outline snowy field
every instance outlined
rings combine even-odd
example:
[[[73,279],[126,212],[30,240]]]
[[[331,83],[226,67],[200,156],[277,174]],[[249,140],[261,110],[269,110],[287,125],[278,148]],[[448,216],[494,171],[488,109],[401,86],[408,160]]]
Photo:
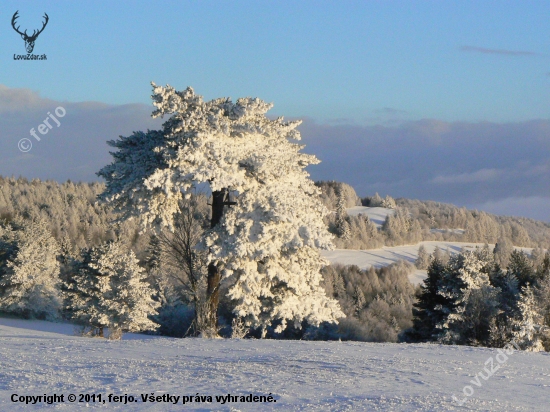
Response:
[[[354,206],[354,207],[346,209],[348,215],[353,216],[363,215],[368,216],[370,221],[374,223],[378,228],[382,226],[387,216],[395,213],[395,210],[386,208],[376,207]]]
[[[431,254],[437,246],[444,251],[449,251],[450,254],[457,254],[463,249],[472,250],[478,247],[484,247],[483,243],[446,242],[444,241],[425,241],[418,244],[392,247],[385,247],[378,249],[360,250],[340,249],[329,251],[321,251],[321,254],[332,263],[337,263],[347,265],[356,265],[362,269],[367,269],[371,267],[377,268],[387,266],[402,260],[414,263],[418,257],[418,248],[423,244],[427,252]],[[416,284],[420,284],[427,275],[426,270],[417,270],[409,276],[411,283]],[[516,248],[530,253],[532,249],[528,248]],[[493,244],[488,245],[493,248]]]
[[[0,411],[53,409],[58,410],[78,410],[88,408],[125,410],[178,411],[184,410],[221,411],[442,411],[450,410],[511,411],[546,411],[550,387],[550,355],[546,353],[530,353],[514,352],[500,365],[497,360],[498,351],[493,349],[422,344],[382,344],[351,342],[308,342],[304,341],[175,339],[128,334],[120,341],[75,337],[71,325],[0,318]],[[28,406],[10,401],[13,396],[64,395],[65,402],[52,405],[40,403]],[[79,394],[101,394],[103,399],[110,394],[134,396],[138,401],[130,404],[108,402],[78,402]],[[223,404],[214,397],[229,394],[239,396],[273,396],[275,403],[233,402]],[[180,396],[177,404],[142,402],[141,395]],[[489,359],[493,360],[493,369],[499,369],[486,380],[479,377],[490,365]],[[212,402],[194,402],[197,396],[212,396]],[[193,401],[182,404],[182,396],[193,396]],[[69,393],[77,395],[77,402],[68,402]],[[453,397],[465,403],[460,407]]]

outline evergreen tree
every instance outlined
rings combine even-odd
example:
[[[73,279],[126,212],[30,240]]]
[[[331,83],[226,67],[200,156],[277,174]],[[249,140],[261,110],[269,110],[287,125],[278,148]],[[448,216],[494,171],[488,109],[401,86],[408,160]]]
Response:
[[[369,206],[372,207],[382,207],[383,201],[383,200],[378,193],[374,193],[376,194],[371,198],[370,199]]]
[[[366,304],[366,300],[364,294],[362,290],[359,286],[355,286],[353,295],[355,306],[355,312],[356,316],[358,315],[360,311],[364,308]]]
[[[394,199],[388,195],[387,195],[383,201],[381,202],[381,206],[385,208],[392,209],[396,209],[397,207]]]
[[[528,284],[533,284],[536,279],[535,272],[531,262],[527,255],[522,251],[518,250],[514,250],[511,254],[509,263],[507,269],[507,271],[515,276],[518,280],[518,284],[521,289]]]
[[[517,278],[514,274],[503,271],[496,263],[491,272],[490,277],[491,285],[499,290],[498,299],[498,312],[495,317],[491,320],[491,331],[490,346],[499,347],[505,346],[513,337],[513,320],[519,315],[518,302],[520,295],[520,291]]]
[[[437,326],[445,320],[451,311],[453,303],[451,299],[439,293],[444,272],[445,272],[445,266],[439,259],[434,258],[429,265],[426,278],[425,278],[419,294],[417,296],[417,302],[413,304],[413,328],[408,334],[410,339],[422,342],[436,340],[441,331]]]
[[[426,250],[425,246],[424,245],[420,245],[418,249],[418,257],[415,262],[415,266],[419,269],[424,270],[428,268],[430,264],[430,256]]]
[[[528,283],[526,286],[522,287],[521,296],[518,305],[520,313],[519,319],[515,320],[515,329],[513,334],[515,342],[524,350],[536,352],[544,350],[542,343],[542,338],[544,326],[542,317],[538,310],[533,290]]]
[[[122,332],[133,332],[154,329],[158,326],[147,317],[157,314],[156,308],[160,305],[152,299],[153,291],[145,281],[144,270],[138,265],[138,261],[132,251],[127,251],[117,242],[109,242],[101,246],[82,251],[81,260],[74,263],[77,271],[66,286],[65,297],[65,305],[76,320],[97,330],[97,335],[102,336],[104,328],[110,328],[110,338],[120,338]]]
[[[338,199],[336,213],[336,223],[338,235],[341,239],[346,240],[350,238],[351,234],[349,222],[347,220],[347,213],[345,205],[345,199],[344,194],[341,188],[337,191]]]
[[[338,300],[343,299],[346,295],[346,290],[343,277],[339,271],[338,271],[334,273],[333,284],[334,297],[340,299]]]
[[[535,276],[538,284],[541,284],[547,282],[550,278],[550,252],[547,251],[541,261],[536,270],[536,276]]]
[[[452,301],[451,311],[447,318],[436,326],[442,329],[441,342],[460,344],[484,344],[490,340],[490,319],[498,314],[498,291],[490,283],[489,275],[486,271],[490,262],[479,259],[484,253],[466,251],[451,258],[441,281],[440,295]]]
[[[444,251],[440,248],[437,245],[432,255],[432,259],[436,259],[438,260],[444,265],[448,264],[451,255],[450,254],[449,250]]]
[[[58,317],[60,305],[59,286],[60,265],[57,259],[60,247],[52,236],[47,223],[40,219],[24,220],[18,217],[12,224],[5,227],[0,226],[0,310],[26,317],[33,317],[49,319],[54,319]]]

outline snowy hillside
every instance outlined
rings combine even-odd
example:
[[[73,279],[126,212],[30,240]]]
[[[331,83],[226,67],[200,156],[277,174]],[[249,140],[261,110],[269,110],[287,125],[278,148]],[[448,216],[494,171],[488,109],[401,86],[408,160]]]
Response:
[[[382,226],[387,216],[395,213],[395,210],[381,207],[376,207],[354,206],[356,207],[348,208],[346,210],[349,216],[357,216],[361,215],[368,216],[371,221],[379,228]]]
[[[437,246],[444,251],[449,251],[450,254],[457,254],[463,249],[473,249],[477,247],[482,247],[485,245],[481,243],[447,242],[439,241],[425,241],[418,244],[392,247],[384,247],[379,249],[359,250],[340,249],[329,251],[321,251],[321,254],[332,263],[337,263],[347,265],[355,265],[362,269],[367,269],[373,266],[376,268],[387,266],[402,260],[414,263],[418,257],[418,248],[423,244],[427,252],[431,254]],[[426,270],[416,270],[409,278],[413,284],[420,284],[426,275]],[[531,248],[515,248],[530,252]],[[495,245],[489,245],[492,249]]]
[[[102,409],[168,411],[195,410],[246,411],[269,410],[292,411],[355,411],[368,410],[401,411],[481,410],[490,411],[545,411],[550,383],[550,354],[514,352],[500,365],[497,361],[498,350],[493,349],[453,346],[361,343],[355,342],[308,342],[304,341],[172,339],[128,334],[120,341],[74,337],[70,325],[0,318],[0,411],[13,411],[50,409],[42,402],[28,407],[21,402],[13,403],[11,397],[63,394],[65,402],[56,405],[57,410],[75,410],[87,407]],[[272,396],[276,402],[216,402],[215,396],[235,395]],[[141,395],[180,396],[177,404],[142,402]],[[120,396],[128,395],[138,399],[131,406],[107,401],[108,394]],[[79,394],[102,394],[102,402],[78,402]],[[487,376],[483,368],[489,368],[493,359],[495,373],[485,381],[480,375]],[[212,401],[195,402],[196,394],[203,397],[212,396]],[[77,394],[77,402],[71,403],[67,399],[69,394]],[[192,396],[194,401],[182,404],[182,396]],[[452,395],[465,404],[459,407]]]

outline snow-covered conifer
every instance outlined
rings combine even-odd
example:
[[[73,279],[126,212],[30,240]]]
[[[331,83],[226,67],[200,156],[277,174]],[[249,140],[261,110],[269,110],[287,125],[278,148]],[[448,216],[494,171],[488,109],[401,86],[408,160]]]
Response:
[[[391,196],[387,195],[381,203],[381,206],[385,208],[392,209],[396,209],[397,207],[395,201]]]
[[[340,188],[337,193],[338,197],[336,213],[336,224],[338,235],[341,239],[346,240],[350,239],[351,233],[350,226],[347,220],[347,213],[345,205],[345,197],[342,189]]]
[[[537,308],[537,303],[531,286],[528,284],[522,288],[521,296],[518,305],[520,313],[519,319],[514,322],[515,329],[513,334],[514,340],[523,350],[535,352],[544,350],[542,339],[544,328],[543,319]]]
[[[438,258],[434,258],[429,265],[427,272],[427,276],[424,280],[420,293],[417,297],[417,302],[413,304],[413,327],[409,334],[412,340],[417,341],[428,341],[435,340],[442,331],[436,328],[438,324],[444,321],[451,312],[453,305],[453,301],[439,293],[441,287],[441,283],[446,267]]]
[[[296,128],[300,122],[286,122],[281,118],[270,120],[265,114],[273,106],[256,98],[241,98],[234,103],[226,97],[206,102],[190,88],[180,92],[169,86],[161,87],[153,84],[154,117],[172,114],[162,131],[135,134],[108,143],[119,150],[113,153],[114,162],[97,173],[106,179],[108,185],[102,198],[114,203],[124,217],[138,217],[144,229],[161,226],[173,229],[179,200],[199,184],[208,184],[212,192],[212,209],[211,230],[202,243],[209,252],[208,291],[212,311],[215,317],[221,274],[228,284],[229,296],[236,302],[235,313],[251,326],[265,328],[276,319],[282,320],[278,331],[284,328],[288,319],[298,326],[304,319],[315,325],[325,321],[334,321],[343,314],[334,300],[326,297],[320,285],[320,268],[327,263],[317,250],[331,248],[331,239],[323,221],[326,210],[319,201],[320,191],[309,178],[304,168],[319,161],[313,156],[300,153],[302,147],[290,140],[299,140],[300,135]],[[233,201],[229,199],[230,192],[237,195]]]
[[[382,207],[383,201],[383,200],[378,193],[374,193],[376,194],[371,198],[370,199],[369,206],[372,207]]]
[[[445,265],[449,262],[450,258],[451,255],[449,250],[448,249],[444,251],[436,245],[434,252],[432,254],[432,259],[437,259],[441,264]]]
[[[493,250],[494,258],[495,262],[500,265],[503,269],[507,267],[510,259],[510,255],[514,249],[512,242],[508,238],[504,237],[499,239],[495,246]]]
[[[511,254],[507,270],[510,273],[515,275],[518,281],[520,288],[529,284],[533,284],[536,279],[536,275],[535,270],[533,267],[532,262],[524,252],[520,250],[514,250]]]
[[[109,242],[101,246],[83,251],[82,260],[74,266],[79,270],[72,277],[66,288],[66,306],[75,319],[89,326],[98,330],[98,335],[103,337],[103,328],[109,328],[111,337],[119,338],[122,331],[133,332],[154,329],[158,326],[147,317],[157,314],[156,308],[160,305],[152,299],[153,291],[145,281],[144,270],[138,265],[138,261],[133,252],[127,250],[117,242]]]
[[[355,306],[355,313],[356,315],[364,308],[366,304],[366,300],[364,294],[362,290],[359,286],[355,286],[354,291],[353,297]]]
[[[430,260],[431,258],[424,245],[420,245],[418,249],[418,257],[415,262],[415,266],[419,269],[423,270],[427,269],[430,264]]]
[[[446,319],[439,323],[437,327],[442,330],[441,341],[449,343],[478,344],[486,342],[490,339],[490,325],[489,320],[498,313],[498,291],[490,283],[489,275],[486,271],[489,262],[481,259],[484,253],[466,251],[451,257],[441,280],[441,286],[438,292],[444,298],[452,301],[451,310]]]
[[[36,317],[50,319],[57,318],[60,306],[59,285],[60,264],[57,259],[59,248],[58,244],[52,236],[48,225],[45,221],[38,219],[25,220],[17,218],[11,226],[0,227],[0,310],[28,317]]]

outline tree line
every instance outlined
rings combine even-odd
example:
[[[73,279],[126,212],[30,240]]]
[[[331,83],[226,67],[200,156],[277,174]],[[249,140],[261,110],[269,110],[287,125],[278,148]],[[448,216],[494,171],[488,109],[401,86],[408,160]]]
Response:
[[[550,223],[524,218],[497,216],[481,211],[471,210],[437,202],[405,199],[394,199],[389,195],[383,198],[376,194],[371,197],[359,198],[352,187],[344,183],[331,181],[319,181],[315,183],[322,191],[321,200],[331,212],[325,219],[330,232],[335,235],[334,243],[337,248],[346,249],[368,249],[417,243],[421,241],[445,241],[487,243],[493,244],[508,241],[516,246],[527,247],[550,248]],[[381,227],[377,227],[366,215],[350,216],[346,213],[346,209],[354,206],[383,207],[391,210]]]

